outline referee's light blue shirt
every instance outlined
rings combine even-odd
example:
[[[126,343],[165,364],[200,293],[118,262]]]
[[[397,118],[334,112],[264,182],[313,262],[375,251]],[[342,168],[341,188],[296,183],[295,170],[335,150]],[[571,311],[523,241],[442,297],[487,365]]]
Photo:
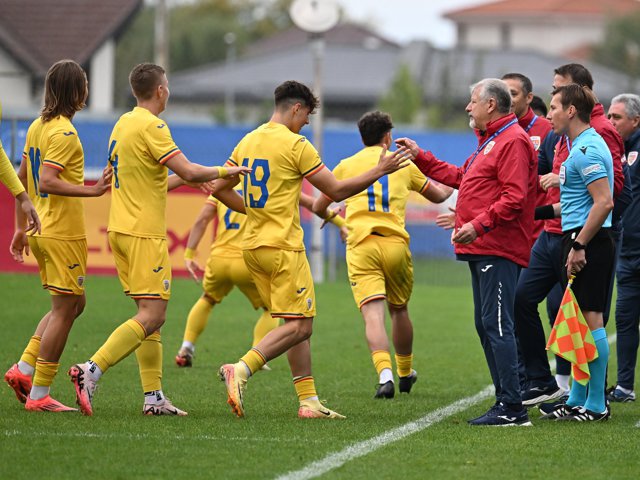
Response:
[[[607,178],[613,196],[613,170],[612,157],[607,145],[600,135],[592,128],[588,128],[577,137],[571,146],[569,156],[560,169],[560,194],[562,229],[566,231],[584,226],[594,202],[587,188],[590,183],[601,178]],[[611,211],[602,226],[611,228]]]

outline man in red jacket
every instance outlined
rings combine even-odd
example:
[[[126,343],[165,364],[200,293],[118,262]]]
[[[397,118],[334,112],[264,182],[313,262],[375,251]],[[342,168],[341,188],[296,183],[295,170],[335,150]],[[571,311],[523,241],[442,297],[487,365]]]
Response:
[[[504,81],[497,79],[484,79],[471,87],[471,99],[466,109],[470,117],[470,126],[475,129],[479,139],[479,146],[461,168],[439,160],[430,152],[421,150],[413,140],[406,138],[396,140],[398,145],[408,147],[415,158],[414,162],[425,175],[459,190],[457,203],[455,232],[452,238],[458,260],[467,261],[471,272],[475,312],[475,323],[496,391],[496,403],[483,415],[468,422],[472,425],[531,425],[527,413],[522,404],[518,376],[517,355],[513,315],[515,287],[520,269],[528,265],[530,252],[537,179],[537,159],[534,147],[526,132],[519,126],[516,116],[511,113],[511,95]]]

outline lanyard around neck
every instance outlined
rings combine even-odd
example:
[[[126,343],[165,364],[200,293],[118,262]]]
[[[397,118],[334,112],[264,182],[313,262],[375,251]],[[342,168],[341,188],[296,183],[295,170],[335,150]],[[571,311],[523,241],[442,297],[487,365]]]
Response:
[[[525,129],[525,132],[529,132],[534,125],[538,118],[538,116],[534,114],[534,116],[530,123],[528,125]]]
[[[484,149],[486,145],[498,136],[504,131],[508,128],[516,123],[517,119],[514,118],[508,123],[502,127],[497,131],[483,143],[478,147],[468,165],[464,171],[465,174],[469,169],[473,163],[480,152]]]

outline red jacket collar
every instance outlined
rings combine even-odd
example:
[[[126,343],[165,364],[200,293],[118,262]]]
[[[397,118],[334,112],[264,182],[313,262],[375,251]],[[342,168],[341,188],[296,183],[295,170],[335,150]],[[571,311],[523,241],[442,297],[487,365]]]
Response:
[[[504,126],[514,119],[516,119],[515,115],[512,112],[506,115],[490,122],[487,125],[486,131],[482,131],[476,130],[476,135],[482,140],[492,135]]]
[[[519,125],[524,129],[526,129],[534,118],[535,114],[531,108],[529,106],[529,108],[526,114],[518,120]]]
[[[591,119],[595,118],[593,117],[603,116],[605,115],[603,106],[601,103],[597,103],[594,107],[591,114]]]

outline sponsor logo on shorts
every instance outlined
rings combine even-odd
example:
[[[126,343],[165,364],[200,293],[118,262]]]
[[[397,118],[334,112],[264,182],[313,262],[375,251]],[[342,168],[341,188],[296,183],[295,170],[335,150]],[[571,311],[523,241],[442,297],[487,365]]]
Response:
[[[77,282],[78,286],[83,286],[85,279],[85,277],[83,276],[78,276],[77,278]]]
[[[307,299],[307,308],[310,309],[312,308],[312,299],[308,298],[310,299]]]
[[[303,293],[306,289],[306,287],[303,287],[301,288],[297,290],[296,289],[297,294],[299,294]]]
[[[490,151],[491,151],[495,144],[495,141],[492,141],[488,143],[484,150],[484,155],[488,155]]]
[[[157,128],[160,129],[165,127],[165,124],[164,123],[159,125],[158,124]]]
[[[76,263],[72,265],[68,265],[68,268],[71,270],[75,269],[75,268],[80,266],[80,264]]]
[[[70,136],[74,135],[74,132],[72,131],[67,132],[63,133],[64,136]]]
[[[168,291],[169,291],[170,285],[170,281],[168,280],[163,280],[163,285],[165,292]]]
[[[493,267],[493,266],[494,265],[490,264],[481,269],[482,272],[484,273],[488,271],[489,269]]]
[[[355,282],[351,282],[351,286],[355,286],[358,284]]]
[[[638,152],[636,151],[632,151],[634,152],[630,152],[627,158],[627,162],[629,166],[633,165],[637,159],[638,157]]]
[[[153,272],[156,273],[161,272],[159,271],[163,270],[163,267],[161,266],[158,267],[153,269]]]

